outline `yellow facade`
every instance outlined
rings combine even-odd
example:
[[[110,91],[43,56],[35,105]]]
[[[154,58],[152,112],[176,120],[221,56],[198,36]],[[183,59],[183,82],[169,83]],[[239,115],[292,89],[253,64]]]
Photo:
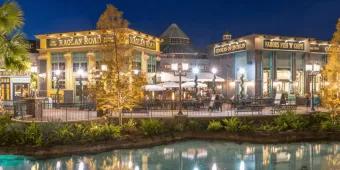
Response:
[[[63,96],[65,90],[72,91],[75,97],[76,81],[77,76],[73,69],[74,59],[74,54],[78,52],[85,53],[86,55],[87,72],[96,68],[96,52],[100,46],[101,41],[105,41],[105,37],[101,37],[98,30],[92,30],[90,31],[72,32],[37,35],[36,36],[40,43],[39,54],[39,60],[46,61],[46,73],[40,72],[40,75],[45,75],[40,80],[44,87],[40,87],[40,90],[46,91],[46,95],[49,96],[56,94],[57,89],[52,87],[53,78],[52,71],[52,64],[53,60],[52,55],[57,53],[63,55],[63,63],[65,67],[63,71],[65,76],[64,83],[65,81],[64,87],[60,89],[59,95]],[[124,29],[128,36],[126,44],[131,44],[134,51],[140,53],[140,70],[141,72],[151,76],[155,73],[152,72],[148,72],[148,61],[149,57],[158,58],[160,53],[160,39],[156,37],[149,35],[130,29]],[[90,79],[92,75],[88,74],[87,78]],[[148,81],[152,80],[149,76]]]

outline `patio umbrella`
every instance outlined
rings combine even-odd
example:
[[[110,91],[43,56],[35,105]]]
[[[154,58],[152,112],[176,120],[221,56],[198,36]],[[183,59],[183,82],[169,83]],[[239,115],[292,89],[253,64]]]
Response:
[[[165,88],[179,88],[179,84],[175,82],[166,82],[159,84],[159,85]]]
[[[146,85],[143,87],[145,91],[163,91],[167,89],[163,87],[158,85],[150,84],[151,85]]]
[[[186,82],[182,84],[182,87],[185,88],[194,88],[195,86],[195,82]],[[206,84],[202,83],[197,83],[197,87],[200,88],[205,88],[208,86]]]

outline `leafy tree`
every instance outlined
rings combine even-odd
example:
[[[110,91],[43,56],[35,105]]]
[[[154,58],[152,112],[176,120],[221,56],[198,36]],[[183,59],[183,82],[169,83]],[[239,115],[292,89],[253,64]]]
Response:
[[[0,7],[0,58],[1,62],[0,63],[0,67],[4,68],[11,71],[25,71],[28,66],[28,46],[23,34],[20,30],[24,23],[23,20],[23,13],[18,5],[13,1],[5,1]]]
[[[340,43],[340,18],[336,26],[336,31],[333,35],[333,37],[331,41],[331,44],[328,51],[328,58],[327,63],[324,67],[322,74],[326,81],[325,86],[322,90],[323,93],[322,98],[323,105],[330,110],[333,118],[337,115],[339,114],[340,104],[340,85],[339,87],[340,81],[340,47],[339,49]]]
[[[102,62],[108,69],[100,73],[94,81],[90,82],[89,91],[92,97],[96,100],[98,109],[115,113],[119,115],[120,124],[122,124],[122,111],[125,109],[132,109],[139,102],[142,97],[142,87],[145,83],[145,77],[143,74],[137,75],[134,74],[132,59],[132,46],[127,43],[129,31],[128,26],[128,21],[123,18],[122,13],[117,8],[110,4],[100,17],[97,23],[97,27],[100,31],[102,38],[102,44],[100,48],[100,53],[103,59]]]

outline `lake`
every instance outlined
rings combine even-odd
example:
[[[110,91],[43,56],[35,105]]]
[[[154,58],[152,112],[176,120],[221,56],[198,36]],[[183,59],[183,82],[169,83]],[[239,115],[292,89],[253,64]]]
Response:
[[[186,141],[172,144],[143,149],[119,150],[90,155],[77,155],[52,159],[38,160],[29,157],[12,155],[0,155],[0,170],[15,170],[19,169],[26,170],[50,169],[59,170],[67,169],[86,170],[98,169],[141,170],[215,170],[255,170],[259,169],[292,170],[340,170],[340,143],[304,143],[282,144],[248,144],[250,143],[238,144],[229,142],[213,141]]]

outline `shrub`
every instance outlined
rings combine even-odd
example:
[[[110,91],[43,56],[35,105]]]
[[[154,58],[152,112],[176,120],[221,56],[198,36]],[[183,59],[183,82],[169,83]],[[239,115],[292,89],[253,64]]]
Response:
[[[296,113],[289,111],[282,114],[274,120],[276,126],[279,131],[291,130],[302,130],[306,128],[308,124],[308,121],[304,119],[301,115],[297,115]]]
[[[240,122],[239,118],[233,117],[231,118],[222,120],[224,127],[227,131],[234,132],[240,131],[241,124],[241,120]]]
[[[191,131],[198,131],[203,129],[203,128],[202,124],[195,120],[189,120],[186,125],[186,129],[190,130]]]
[[[161,134],[163,130],[163,124],[158,120],[148,119],[150,120],[142,120],[141,125],[141,130],[143,131],[144,135],[151,136]]]
[[[2,126],[10,124],[12,122],[11,119],[10,114],[2,114],[4,115],[0,115],[0,126]]]
[[[207,129],[209,131],[219,131],[223,129],[223,127],[220,121],[212,120],[214,121],[210,121]]]
[[[26,127],[25,132],[25,144],[28,144],[36,146],[42,146],[43,144],[43,138],[40,127],[35,123],[30,123],[29,126]]]
[[[115,138],[120,137],[121,133],[121,128],[118,126],[116,126],[111,124],[107,124],[101,125],[103,124],[92,123],[88,130],[88,135],[92,141],[98,140],[111,139]]]
[[[261,124],[260,127],[257,128],[257,130],[268,132],[272,132],[277,130],[276,126],[272,125],[273,124],[263,123],[265,124]]]
[[[11,123],[4,129],[4,133],[1,137],[0,139],[1,145],[21,145],[25,143],[25,132],[26,126],[25,124],[17,123]]]
[[[67,124],[64,124],[60,126],[55,129],[55,135],[56,139],[55,140],[59,143],[64,144],[71,143],[74,139],[74,135],[72,126]]]
[[[336,129],[336,127],[333,123],[332,121],[328,120],[326,121],[322,121],[320,124],[320,129],[324,131],[331,131]]]
[[[137,132],[137,128],[136,126],[137,124],[135,120],[133,119],[129,119],[128,122],[123,125],[123,130],[128,133],[132,133]]]

